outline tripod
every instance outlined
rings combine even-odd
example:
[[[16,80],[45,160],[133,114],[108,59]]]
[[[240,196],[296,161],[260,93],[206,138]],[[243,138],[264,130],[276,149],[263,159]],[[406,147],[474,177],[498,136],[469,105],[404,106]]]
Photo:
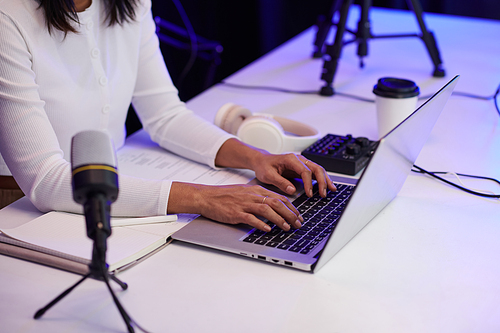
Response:
[[[33,318],[39,319],[44,313],[57,303],[74,289],[85,280],[90,277],[102,280],[105,282],[112,296],[113,300],[119,311],[127,327],[129,333],[134,333],[133,323],[142,330],[130,317],[126,312],[113,291],[109,283],[109,279],[115,281],[124,291],[128,288],[127,284],[121,281],[113,275],[108,273],[108,268],[105,261],[106,243],[107,233],[101,228],[96,229],[96,230],[91,263],[89,265],[89,273],[84,276],[72,286],[58,296],[44,307],[37,311]]]
[[[418,0],[406,0],[408,7],[414,12],[422,34],[407,34],[385,35],[373,36],[370,29],[369,12],[372,2],[371,0],[361,0],[361,14],[356,33],[346,28],[346,25],[349,9],[354,0],[334,0],[329,13],[327,17],[318,21],[318,29],[315,40],[313,58],[325,57],[321,78],[326,84],[320,89],[320,94],[326,96],[334,95],[333,80],[336,73],[341,53],[342,47],[350,43],[357,42],[358,46],[357,54],[360,58],[360,67],[364,67],[363,59],[368,53],[368,39],[381,38],[419,37],[423,40],[434,66],[433,77],[444,77],[445,73],[440,56],[436,41],[432,32],[428,31],[422,16],[422,9]],[[334,14],[339,11],[339,20],[336,25],[337,29],[333,44],[325,47],[327,57],[323,52],[323,48],[326,38],[331,27],[334,23],[332,22]],[[354,39],[343,42],[343,36],[346,31],[354,35]]]

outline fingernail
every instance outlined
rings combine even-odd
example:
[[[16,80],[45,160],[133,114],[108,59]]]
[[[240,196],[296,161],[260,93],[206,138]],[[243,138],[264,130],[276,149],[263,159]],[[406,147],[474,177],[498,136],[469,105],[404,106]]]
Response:
[[[271,231],[271,227],[268,225],[267,224],[264,228],[264,231],[269,232]]]
[[[313,195],[313,191],[311,190],[313,189],[309,190],[309,197],[312,197]]]
[[[298,220],[295,221],[296,228],[301,228],[302,225],[300,221]]]
[[[323,196],[326,197],[327,195],[327,191],[325,188],[323,191]]]
[[[290,226],[289,224],[285,222],[283,225],[282,229],[286,231],[290,230]]]
[[[295,190],[292,186],[288,186],[286,189],[286,193],[291,194],[292,194],[296,191]]]

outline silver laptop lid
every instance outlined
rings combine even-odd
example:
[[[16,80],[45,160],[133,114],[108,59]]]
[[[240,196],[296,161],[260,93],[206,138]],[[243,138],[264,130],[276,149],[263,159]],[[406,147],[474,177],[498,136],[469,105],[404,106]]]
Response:
[[[447,102],[458,80],[458,74],[401,123],[381,139],[369,163],[362,174],[348,204],[317,262],[313,270],[317,271],[325,264],[385,207],[398,193],[402,187],[411,169]]]

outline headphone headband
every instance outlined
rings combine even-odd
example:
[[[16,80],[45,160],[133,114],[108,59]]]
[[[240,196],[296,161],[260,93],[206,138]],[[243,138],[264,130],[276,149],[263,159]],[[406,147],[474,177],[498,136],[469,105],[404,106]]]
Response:
[[[308,147],[319,139],[320,134],[315,128],[300,122],[286,118],[269,114],[253,114],[247,109],[241,106],[231,103],[227,103],[220,108],[215,117],[215,124],[228,132],[238,136],[244,142],[259,148],[267,150],[272,153],[293,152],[298,152],[303,150]]]

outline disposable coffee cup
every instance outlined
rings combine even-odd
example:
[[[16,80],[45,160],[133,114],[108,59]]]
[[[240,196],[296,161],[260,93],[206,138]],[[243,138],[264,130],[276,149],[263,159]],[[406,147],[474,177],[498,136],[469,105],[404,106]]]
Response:
[[[384,136],[398,125],[412,113],[415,111],[419,93],[419,87],[412,81],[404,79],[387,77],[380,78],[374,87],[373,92],[376,96],[375,100],[376,102],[377,123],[379,139]]]

